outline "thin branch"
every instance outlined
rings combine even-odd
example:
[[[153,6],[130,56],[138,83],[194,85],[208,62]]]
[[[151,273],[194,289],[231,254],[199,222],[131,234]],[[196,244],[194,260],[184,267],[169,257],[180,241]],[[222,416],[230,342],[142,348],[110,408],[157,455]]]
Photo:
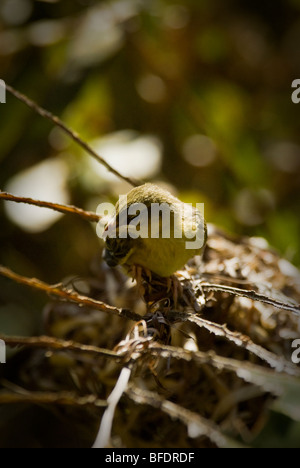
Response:
[[[204,328],[216,336],[224,337],[224,338],[238,346],[247,350],[269,364],[273,368],[277,370],[277,372],[285,372],[291,375],[300,375],[300,372],[296,366],[282,357],[279,356],[254,343],[247,335],[243,335],[242,333],[229,330],[226,325],[224,325],[209,321],[194,314],[190,314],[187,319],[189,321],[196,324],[200,327]]]
[[[24,346],[32,348],[44,348],[53,350],[64,351],[77,351],[85,353],[94,354],[98,356],[106,357],[116,359],[120,359],[120,354],[109,350],[90,345],[86,345],[69,340],[68,341],[48,336],[30,337],[8,336],[0,334],[0,339],[4,341],[6,345],[15,346]]]
[[[98,434],[94,443],[93,448],[106,448],[109,444],[111,433],[112,428],[113,420],[117,406],[124,392],[126,391],[131,374],[131,369],[128,367],[124,367],[121,372],[117,382],[113,390],[109,396],[107,400],[108,405],[106,409],[102,418]]]
[[[83,210],[74,206],[69,205],[65,205],[49,202],[32,199],[32,198],[16,196],[9,193],[0,191],[0,199],[1,199],[17,203],[22,203],[40,207],[49,209],[65,214],[74,214],[79,216],[86,220],[93,222],[98,222],[102,218],[95,213]]]
[[[84,296],[80,295],[76,292],[63,289],[59,286],[53,286],[34,278],[30,278],[19,275],[7,268],[0,265],[0,275],[10,279],[16,282],[47,293],[63,299],[69,301],[94,309],[119,316],[134,321],[138,321],[142,318],[137,314],[129,310],[113,307],[103,302]]]
[[[166,400],[156,393],[141,389],[135,386],[131,385],[126,392],[127,396],[137,404],[147,405],[160,410],[167,414],[172,420],[176,419],[182,422],[187,428],[188,436],[191,438],[195,438],[203,436],[207,437],[220,448],[242,448],[242,445],[222,433],[220,429],[214,424],[200,415],[184,408],[168,400]]]
[[[144,352],[149,352],[153,355],[159,356],[167,359],[171,358],[183,360],[189,362],[193,361],[197,362],[201,365],[206,364],[210,365],[222,371],[226,370],[234,372],[239,378],[263,388],[267,391],[277,395],[281,395],[290,383],[295,383],[299,389],[300,381],[299,382],[300,370],[294,365],[294,376],[288,375],[251,363],[217,355],[214,351],[206,352],[186,350],[182,348],[176,348],[171,346],[159,345],[155,342]]]
[[[10,85],[6,84],[6,90],[41,116],[46,119],[47,119],[60,128],[76,142],[80,146],[89,154],[107,169],[107,170],[130,184],[130,185],[135,186],[141,185],[141,182],[129,177],[127,177],[121,174],[115,169],[108,164],[92,147],[82,140],[78,134],[71,129],[65,124],[56,116],[50,112],[41,107],[32,100],[23,94],[16,90]]]
[[[89,395],[82,397],[76,395],[72,393],[66,392],[53,393],[31,392],[27,392],[23,394],[13,393],[0,393],[0,404],[12,404],[21,403],[42,404],[40,405],[49,404],[53,404],[65,406],[77,406],[79,407],[92,406],[100,408],[106,408],[108,403],[104,400],[99,399],[93,395]]]
[[[245,297],[250,299],[254,301],[257,301],[271,305],[279,309],[290,311],[294,313],[295,315],[300,316],[300,305],[297,304],[293,305],[288,303],[284,303],[270,298],[262,294],[256,292],[252,290],[246,290],[229,286],[216,284],[206,283],[201,283],[201,287],[203,290],[215,292],[222,292],[241,297]]]

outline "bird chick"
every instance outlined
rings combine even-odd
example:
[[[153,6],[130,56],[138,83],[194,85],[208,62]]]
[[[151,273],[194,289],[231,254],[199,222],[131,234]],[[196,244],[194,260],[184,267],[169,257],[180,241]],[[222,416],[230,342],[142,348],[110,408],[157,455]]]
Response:
[[[108,265],[112,267],[121,265],[128,274],[136,278],[141,276],[141,271],[147,272],[147,276],[151,279],[152,273],[162,278],[170,278],[177,271],[183,268],[190,258],[201,254],[205,245],[207,236],[206,224],[202,213],[191,206],[182,202],[167,191],[155,185],[149,183],[133,189],[125,197],[120,199],[115,208],[115,216],[105,225],[105,248],[103,256]]]

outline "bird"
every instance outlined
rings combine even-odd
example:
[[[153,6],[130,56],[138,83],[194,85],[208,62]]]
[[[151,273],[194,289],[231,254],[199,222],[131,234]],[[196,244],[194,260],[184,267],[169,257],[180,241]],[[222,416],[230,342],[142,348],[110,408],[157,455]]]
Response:
[[[202,254],[207,240],[207,228],[203,213],[191,205],[182,202],[168,191],[153,184],[148,183],[132,189],[125,197],[121,197],[115,207],[114,215],[109,219],[104,228],[105,247],[103,253],[103,258],[110,267],[121,265],[127,274],[135,279],[140,283],[144,272],[150,281],[153,275],[167,281],[168,291],[174,279],[174,274],[183,267],[192,257]]]

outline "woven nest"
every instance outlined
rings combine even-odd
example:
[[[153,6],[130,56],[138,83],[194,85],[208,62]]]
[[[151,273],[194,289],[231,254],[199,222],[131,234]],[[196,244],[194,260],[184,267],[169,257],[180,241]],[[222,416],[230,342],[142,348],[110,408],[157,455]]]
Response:
[[[6,378],[27,391],[25,414],[43,428],[44,436],[31,428],[28,432],[29,444],[60,446],[91,446],[94,441],[105,409],[101,402],[106,400],[115,387],[122,369],[127,366],[131,371],[130,379],[116,408],[109,445],[113,447],[133,447],[184,448],[251,445],[267,424],[271,408],[299,420],[300,412],[295,393],[299,392],[299,368],[291,362],[292,342],[299,337],[299,325],[300,279],[298,271],[269,248],[264,240],[251,238],[231,238],[211,226],[207,245],[202,262],[194,260],[178,275],[184,295],[175,307],[165,285],[154,278],[143,283],[147,304],[140,298],[135,284],[118,270],[112,270],[96,259],[92,266],[90,278],[72,281],[72,288],[85,295],[140,315],[140,323],[69,302],[53,301],[47,305],[44,315],[44,333],[63,344],[62,349],[46,346],[19,352],[5,368]],[[91,350],[91,346],[114,352],[112,357]],[[73,342],[90,346],[75,349]],[[8,426],[7,438],[12,437]]]

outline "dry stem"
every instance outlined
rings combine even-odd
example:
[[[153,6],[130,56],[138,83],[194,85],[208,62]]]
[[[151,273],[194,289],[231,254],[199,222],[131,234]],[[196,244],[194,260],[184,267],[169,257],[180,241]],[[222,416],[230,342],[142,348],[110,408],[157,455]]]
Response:
[[[16,90],[10,85],[6,84],[6,90],[41,116],[47,119],[60,128],[76,142],[80,146],[89,154],[101,164],[108,169],[108,171],[127,182],[132,186],[136,186],[141,185],[141,182],[129,177],[127,177],[121,174],[115,169],[108,164],[92,147],[82,140],[78,134],[71,129],[65,124],[56,116],[51,113],[40,106],[23,94]]]
[[[90,308],[113,314],[134,321],[138,321],[142,318],[137,314],[129,310],[113,307],[105,303],[79,294],[75,292],[64,289],[60,286],[53,286],[34,278],[29,278],[16,274],[11,270],[0,265],[0,275],[10,279],[16,282],[47,293],[63,299],[69,301],[82,305],[84,305]]]

